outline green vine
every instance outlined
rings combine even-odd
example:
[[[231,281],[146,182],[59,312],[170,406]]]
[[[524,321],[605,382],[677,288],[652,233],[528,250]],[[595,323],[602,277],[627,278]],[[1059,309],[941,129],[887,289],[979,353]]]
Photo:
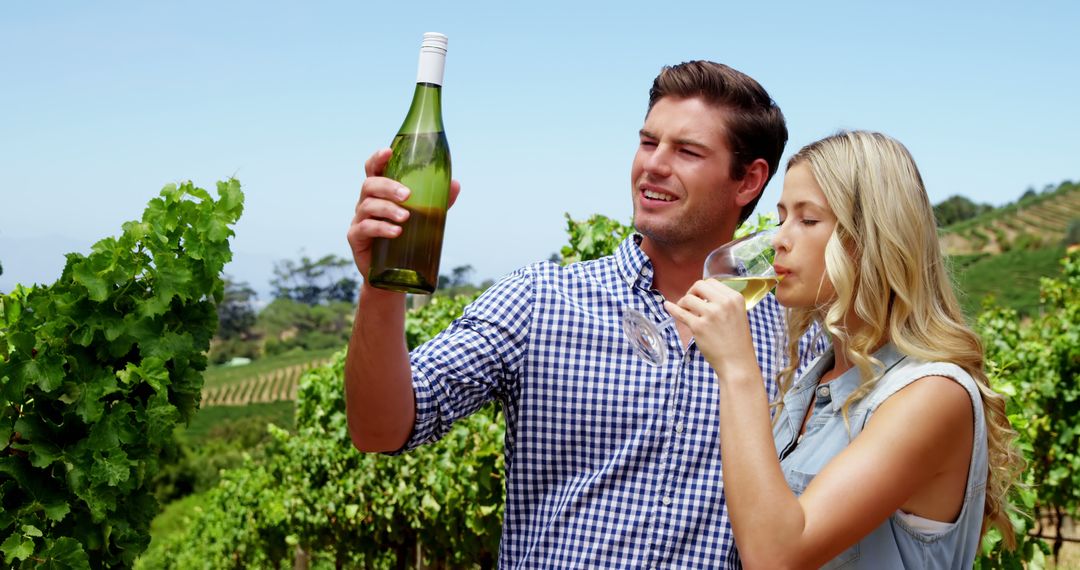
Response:
[[[149,523],[159,509],[147,486],[158,468],[161,451],[172,444],[173,426],[191,418],[199,402],[206,352],[217,323],[213,302],[222,295],[221,270],[231,257],[228,240],[243,209],[243,195],[236,180],[218,183],[219,200],[189,183],[167,186],[149,204],[140,221],[125,222],[122,235],[97,241],[89,255],[69,254],[61,278],[48,287],[21,287],[0,299],[0,550],[10,567],[76,568],[130,566],[149,543]]]

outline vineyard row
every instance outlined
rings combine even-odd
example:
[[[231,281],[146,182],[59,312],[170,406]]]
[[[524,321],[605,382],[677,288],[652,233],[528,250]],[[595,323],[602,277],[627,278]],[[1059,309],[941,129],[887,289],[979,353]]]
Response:
[[[308,370],[326,364],[329,360],[317,360],[311,362],[285,367],[236,382],[218,386],[203,388],[201,407],[216,406],[242,406],[253,403],[264,403],[294,400],[301,376]]]

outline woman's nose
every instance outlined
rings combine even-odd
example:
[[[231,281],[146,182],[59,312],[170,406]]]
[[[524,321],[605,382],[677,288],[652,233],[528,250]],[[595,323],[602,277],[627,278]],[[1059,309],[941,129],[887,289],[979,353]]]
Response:
[[[776,230],[772,237],[771,242],[774,250],[779,251],[788,249],[788,243],[786,237],[786,231],[784,226],[782,223]]]

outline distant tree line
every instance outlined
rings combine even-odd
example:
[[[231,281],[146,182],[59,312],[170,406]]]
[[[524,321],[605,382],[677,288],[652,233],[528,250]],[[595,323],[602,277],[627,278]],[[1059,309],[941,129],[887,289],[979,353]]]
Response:
[[[932,207],[939,227],[944,227],[969,219],[974,218],[984,213],[991,211],[995,208],[988,204],[978,204],[963,196],[959,195],[955,195]]]
[[[210,360],[215,363],[226,363],[237,357],[251,359],[297,350],[313,350],[342,347],[347,343],[351,330],[359,288],[358,275],[351,261],[331,254],[317,259],[302,255],[298,260],[287,259],[276,262],[270,283],[272,300],[262,310],[256,310],[257,294],[248,282],[238,282],[226,275],[223,299],[218,305],[219,327],[210,352]],[[477,294],[494,283],[489,279],[475,285],[472,280],[474,268],[470,265],[454,267],[448,274],[441,275],[435,296],[448,297]]]

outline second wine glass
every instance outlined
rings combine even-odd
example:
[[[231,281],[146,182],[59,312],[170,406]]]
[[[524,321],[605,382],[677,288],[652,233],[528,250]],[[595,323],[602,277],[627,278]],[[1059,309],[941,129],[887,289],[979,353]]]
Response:
[[[746,310],[751,310],[780,281],[772,266],[774,254],[772,242],[777,230],[772,228],[753,233],[720,246],[707,256],[703,269],[703,278],[716,279],[739,292],[744,297]],[[622,327],[635,352],[645,361],[655,366],[662,366],[666,360],[668,352],[663,330],[674,325],[674,318],[670,317],[658,323],[638,311],[627,307],[621,318]]]

